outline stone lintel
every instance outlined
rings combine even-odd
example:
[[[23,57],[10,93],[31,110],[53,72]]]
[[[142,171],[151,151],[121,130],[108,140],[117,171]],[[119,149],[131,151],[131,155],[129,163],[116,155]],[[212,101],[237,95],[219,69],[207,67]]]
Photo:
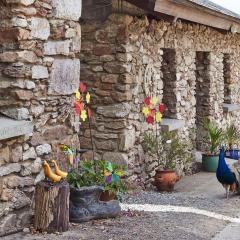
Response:
[[[228,112],[239,111],[240,109],[240,104],[229,104],[225,103],[224,102],[223,107],[224,112]]]
[[[185,125],[185,121],[183,120],[173,119],[163,118],[161,123],[161,127],[162,131],[166,131],[164,132],[170,131],[168,132],[180,129],[184,127]]]
[[[33,131],[33,126],[32,122],[28,121],[20,121],[11,119],[6,117],[0,116],[0,140],[7,139],[14,137],[20,136],[32,133]]]

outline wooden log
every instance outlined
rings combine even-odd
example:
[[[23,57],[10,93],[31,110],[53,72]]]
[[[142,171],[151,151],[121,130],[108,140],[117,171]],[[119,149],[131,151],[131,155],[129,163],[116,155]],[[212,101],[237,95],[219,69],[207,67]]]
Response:
[[[62,181],[58,183],[54,183],[46,180],[40,182],[36,185],[35,196],[35,208],[34,227],[37,231],[50,233],[57,232],[64,232],[68,230],[69,226],[69,186],[66,181]]]

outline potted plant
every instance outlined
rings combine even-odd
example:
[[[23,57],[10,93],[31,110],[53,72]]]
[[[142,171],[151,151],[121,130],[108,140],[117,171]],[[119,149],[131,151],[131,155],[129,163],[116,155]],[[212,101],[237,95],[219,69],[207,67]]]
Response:
[[[92,160],[83,161],[80,154],[84,153],[84,149],[74,149],[66,145],[61,145],[61,148],[68,157],[69,167],[69,171],[67,179],[70,185],[70,192],[69,213],[70,221],[77,222],[87,221],[91,219],[95,219],[109,217],[115,217],[120,213],[121,209],[117,200],[111,200],[107,202],[101,201],[99,200],[106,200],[102,196],[103,193],[107,193],[112,197],[117,195],[121,191],[123,191],[125,182],[124,178],[125,172],[122,167],[103,160],[96,160],[94,156],[94,147],[90,121],[92,114],[89,106],[91,98],[90,93],[86,91],[87,89],[85,84],[81,83],[79,88],[76,92],[76,99],[74,105],[75,112],[77,116],[77,121],[81,120],[82,122],[86,122],[88,119],[91,140],[92,148]]]
[[[176,168],[177,164],[181,164],[185,163],[190,160],[191,160],[191,155],[189,151],[187,150],[189,149],[188,145],[185,141],[181,140],[175,132],[165,132],[161,134],[160,142],[160,146],[162,150],[161,156],[162,160],[162,166],[157,169],[156,168],[156,173],[154,179],[154,184],[160,192],[161,191],[173,191],[174,189],[175,183],[180,180],[180,176],[178,176],[176,172]]]
[[[205,119],[204,122],[204,127],[207,132],[207,141],[206,141],[208,149],[203,155],[202,153],[202,165],[204,170],[210,172],[216,172],[218,166],[219,154],[219,146],[220,146],[222,142],[224,137],[224,133],[222,129],[218,127],[216,123],[211,121],[207,119]]]
[[[102,160],[86,160],[84,161],[80,161],[78,168],[72,169],[69,173],[67,179],[69,183],[70,187],[70,221],[74,222],[78,222],[87,221],[91,219],[96,219],[100,218],[113,217],[117,216],[121,210],[118,201],[112,199],[116,199],[117,195],[125,190],[126,182],[124,177],[125,175],[125,169],[121,166]]]
[[[238,146],[240,135],[238,130],[234,124],[233,123],[229,125],[224,132],[224,137],[226,148],[226,156],[231,158],[234,159],[238,160],[238,153],[239,151],[237,146]]]
[[[156,133],[150,132],[145,133],[144,135],[142,144],[144,151],[153,157],[157,158],[157,162],[158,162],[153,184],[156,186],[159,191],[172,191],[176,182],[180,179],[176,174],[175,169],[176,163],[179,161],[185,161],[186,154],[190,155],[187,150],[187,145],[180,140],[175,133],[164,133],[160,136],[158,136],[158,126],[161,122],[164,110],[164,104],[158,104],[158,100],[157,97],[146,97],[144,101],[144,106],[142,110],[147,122],[150,126],[155,124],[156,129]]]

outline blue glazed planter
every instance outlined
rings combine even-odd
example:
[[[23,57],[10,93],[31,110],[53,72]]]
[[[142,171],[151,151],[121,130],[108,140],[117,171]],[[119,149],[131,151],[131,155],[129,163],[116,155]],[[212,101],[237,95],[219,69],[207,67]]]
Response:
[[[227,152],[226,153],[226,157],[227,157],[231,159],[238,160],[239,158],[239,150],[237,149],[231,149]]]

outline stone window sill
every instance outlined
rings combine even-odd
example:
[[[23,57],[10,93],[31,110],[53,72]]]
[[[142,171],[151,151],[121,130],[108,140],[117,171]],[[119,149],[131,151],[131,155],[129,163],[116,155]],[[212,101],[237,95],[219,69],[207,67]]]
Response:
[[[239,111],[240,109],[240,105],[236,104],[228,104],[224,103],[223,106],[223,108],[224,112],[228,112]]]
[[[14,137],[23,136],[21,135],[31,134],[33,131],[33,126],[32,122],[28,121],[21,121],[15,120],[2,116],[0,116],[0,140],[7,139]]]
[[[169,132],[177,130],[183,128],[185,126],[185,122],[184,120],[180,120],[174,119],[163,118],[161,123],[161,127],[162,131],[166,132],[169,131]]]

